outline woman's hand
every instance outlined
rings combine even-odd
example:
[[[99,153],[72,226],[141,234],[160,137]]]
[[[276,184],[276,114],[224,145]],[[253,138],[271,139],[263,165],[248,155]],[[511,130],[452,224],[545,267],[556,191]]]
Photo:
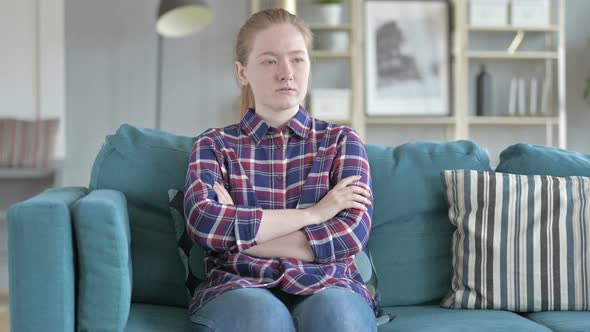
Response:
[[[234,205],[234,203],[229,193],[225,188],[223,185],[219,184],[217,182],[213,184],[213,189],[216,193],[218,198],[219,203],[229,205]]]
[[[363,211],[367,211],[366,205],[370,205],[370,193],[362,187],[350,184],[361,179],[361,175],[358,176],[351,176],[343,179],[332,189],[315,205],[309,209],[313,216],[314,224],[320,224],[332,218],[341,211],[345,209],[355,208]]]

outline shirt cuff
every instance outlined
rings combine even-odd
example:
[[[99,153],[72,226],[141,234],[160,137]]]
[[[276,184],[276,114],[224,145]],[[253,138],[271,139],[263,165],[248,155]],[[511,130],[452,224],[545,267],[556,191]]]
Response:
[[[334,261],[333,253],[335,252],[333,245],[333,241],[330,230],[327,228],[330,226],[323,224],[315,224],[303,227],[303,230],[314,253],[317,262],[323,264],[329,263]]]
[[[263,211],[261,208],[245,207],[236,207],[236,212],[234,222],[237,251],[241,252],[257,245],[256,236],[259,229],[262,217]]]

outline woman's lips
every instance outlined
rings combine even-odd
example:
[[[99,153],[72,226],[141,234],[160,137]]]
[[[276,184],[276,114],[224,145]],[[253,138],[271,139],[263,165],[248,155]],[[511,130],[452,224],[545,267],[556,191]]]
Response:
[[[296,92],[297,91],[293,88],[280,88],[275,91],[281,94],[286,94],[290,95],[291,94],[295,94]]]

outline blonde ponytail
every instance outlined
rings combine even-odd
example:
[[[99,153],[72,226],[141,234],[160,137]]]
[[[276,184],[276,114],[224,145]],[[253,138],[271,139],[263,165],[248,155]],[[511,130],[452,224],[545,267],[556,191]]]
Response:
[[[255,107],[255,103],[253,94],[250,85],[242,85],[241,89],[240,104],[240,118],[242,118],[248,110],[249,108],[253,108]]]

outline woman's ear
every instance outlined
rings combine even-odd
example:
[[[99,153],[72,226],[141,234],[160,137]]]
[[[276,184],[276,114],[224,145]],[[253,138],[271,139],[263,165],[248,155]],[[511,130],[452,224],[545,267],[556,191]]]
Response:
[[[240,83],[240,84],[244,86],[248,84],[248,82],[245,73],[245,67],[238,61],[236,61],[235,64],[236,77],[237,77]]]

